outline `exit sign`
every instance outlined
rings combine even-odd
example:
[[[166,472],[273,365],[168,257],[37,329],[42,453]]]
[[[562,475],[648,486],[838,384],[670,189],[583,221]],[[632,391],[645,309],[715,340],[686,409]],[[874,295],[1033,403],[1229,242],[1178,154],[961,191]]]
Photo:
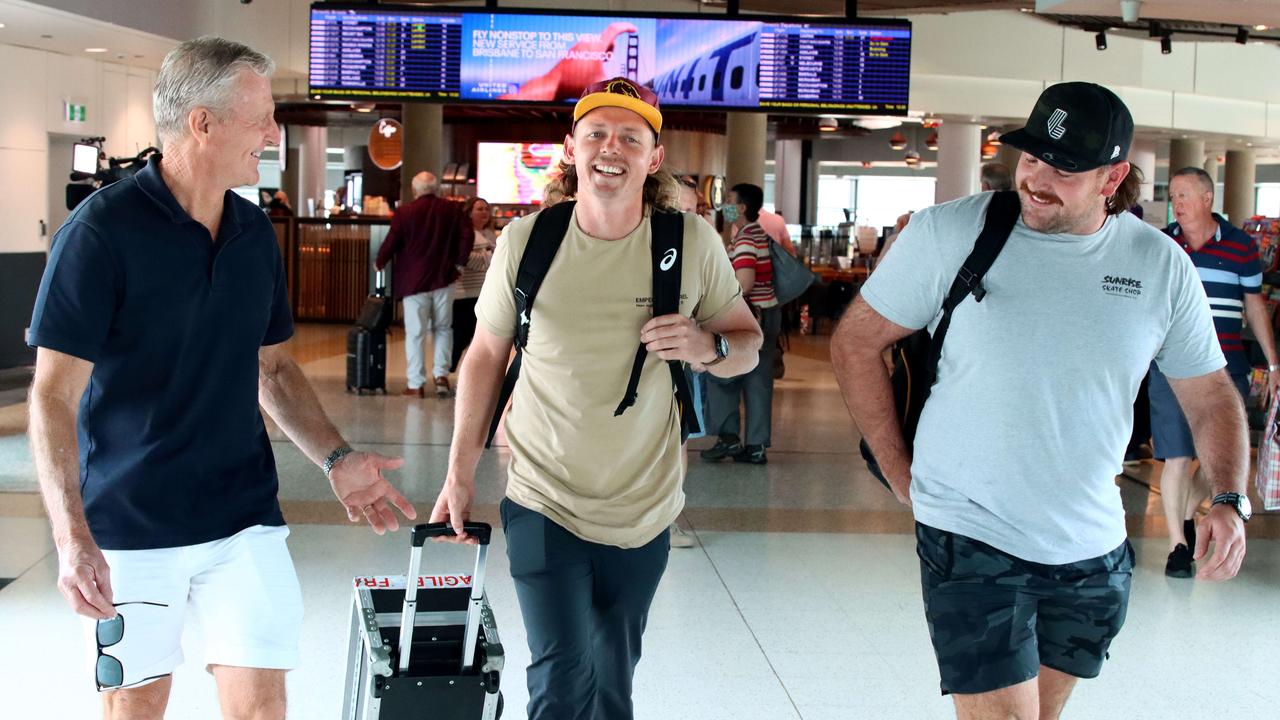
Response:
[[[86,121],[86,105],[82,104],[74,103],[70,101],[64,101],[64,120],[68,122],[73,122],[82,123]]]

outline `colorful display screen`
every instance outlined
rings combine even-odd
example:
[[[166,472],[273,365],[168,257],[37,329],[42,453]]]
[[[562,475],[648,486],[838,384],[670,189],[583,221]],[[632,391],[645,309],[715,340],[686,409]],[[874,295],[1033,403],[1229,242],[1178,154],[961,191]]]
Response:
[[[664,105],[697,108],[832,112],[904,115],[908,110],[911,28],[905,21],[847,22],[806,22],[783,18],[722,19],[693,16],[545,14],[494,12],[442,12],[384,5],[342,6],[318,3],[311,8],[310,90],[314,97],[372,97],[477,102],[565,103],[575,101],[587,85],[610,77],[625,76],[655,89]]]
[[[478,144],[477,159],[476,194],[493,204],[539,204],[543,201],[544,190],[553,172],[557,172],[563,153],[563,145],[551,143],[499,143],[483,142]]]

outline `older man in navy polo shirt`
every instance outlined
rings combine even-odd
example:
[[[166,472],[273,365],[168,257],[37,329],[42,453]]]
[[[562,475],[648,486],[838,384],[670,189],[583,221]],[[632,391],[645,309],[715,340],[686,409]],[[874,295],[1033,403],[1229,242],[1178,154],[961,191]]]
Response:
[[[223,714],[231,718],[284,718],[285,671],[295,666],[302,609],[298,583],[287,548],[274,459],[258,404],[323,471],[353,522],[363,516],[378,533],[399,527],[392,506],[411,519],[415,509],[381,475],[404,461],[351,450],[328,419],[285,343],[294,333],[281,258],[271,225],[263,212],[228,189],[257,183],[260,151],[280,141],[270,88],[273,61],[248,47],[214,37],[181,44],[165,58],[154,89],[155,122],[166,151],[137,175],[104,188],[82,203],[58,232],[36,303],[28,342],[38,348],[29,433],[59,557],[59,588],[92,631],[96,679],[107,718],[160,718],[167,704],[171,672],[182,660],[180,638],[186,614],[195,615],[206,629],[205,663],[217,681]]]

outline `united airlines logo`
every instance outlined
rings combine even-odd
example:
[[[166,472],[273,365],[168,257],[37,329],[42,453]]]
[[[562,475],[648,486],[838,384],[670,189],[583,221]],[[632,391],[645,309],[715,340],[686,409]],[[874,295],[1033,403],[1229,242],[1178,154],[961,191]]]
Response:
[[[1137,297],[1141,295],[1143,287],[1141,280],[1120,276],[1106,275],[1102,280],[1102,289],[1104,293],[1115,296],[1124,297]]]
[[[678,254],[676,248],[670,248],[664,255],[659,265],[660,269],[665,272],[671,269],[675,262]]]
[[[1063,123],[1067,119],[1068,115],[1063,109],[1055,109],[1047,124],[1049,134],[1052,139],[1059,140],[1065,135],[1067,129]]]

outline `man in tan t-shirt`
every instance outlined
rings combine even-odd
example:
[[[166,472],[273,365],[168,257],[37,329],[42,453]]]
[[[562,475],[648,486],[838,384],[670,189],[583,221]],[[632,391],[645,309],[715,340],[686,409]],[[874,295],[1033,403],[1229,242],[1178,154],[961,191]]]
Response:
[[[662,118],[654,92],[619,77],[589,87],[575,107],[573,130],[566,138],[563,185],[577,201],[569,227],[536,299],[520,376],[505,425],[511,458],[502,515],[510,562],[530,648],[528,717],[532,720],[628,720],[632,717],[631,688],[648,609],[668,559],[668,528],[683,507],[685,466],[679,414],[665,360],[678,360],[723,377],[741,374],[755,366],[761,337],[715,231],[692,215],[684,215],[680,313],[653,318],[649,212],[668,175],[658,172],[665,154],[658,141]],[[478,302],[476,336],[462,367],[449,472],[431,520],[451,522],[461,539],[474,495],[475,471],[511,351],[516,323],[514,292],[517,270],[535,221],[532,216],[512,223],[500,241]],[[615,418],[640,341],[649,351],[634,406]]]

